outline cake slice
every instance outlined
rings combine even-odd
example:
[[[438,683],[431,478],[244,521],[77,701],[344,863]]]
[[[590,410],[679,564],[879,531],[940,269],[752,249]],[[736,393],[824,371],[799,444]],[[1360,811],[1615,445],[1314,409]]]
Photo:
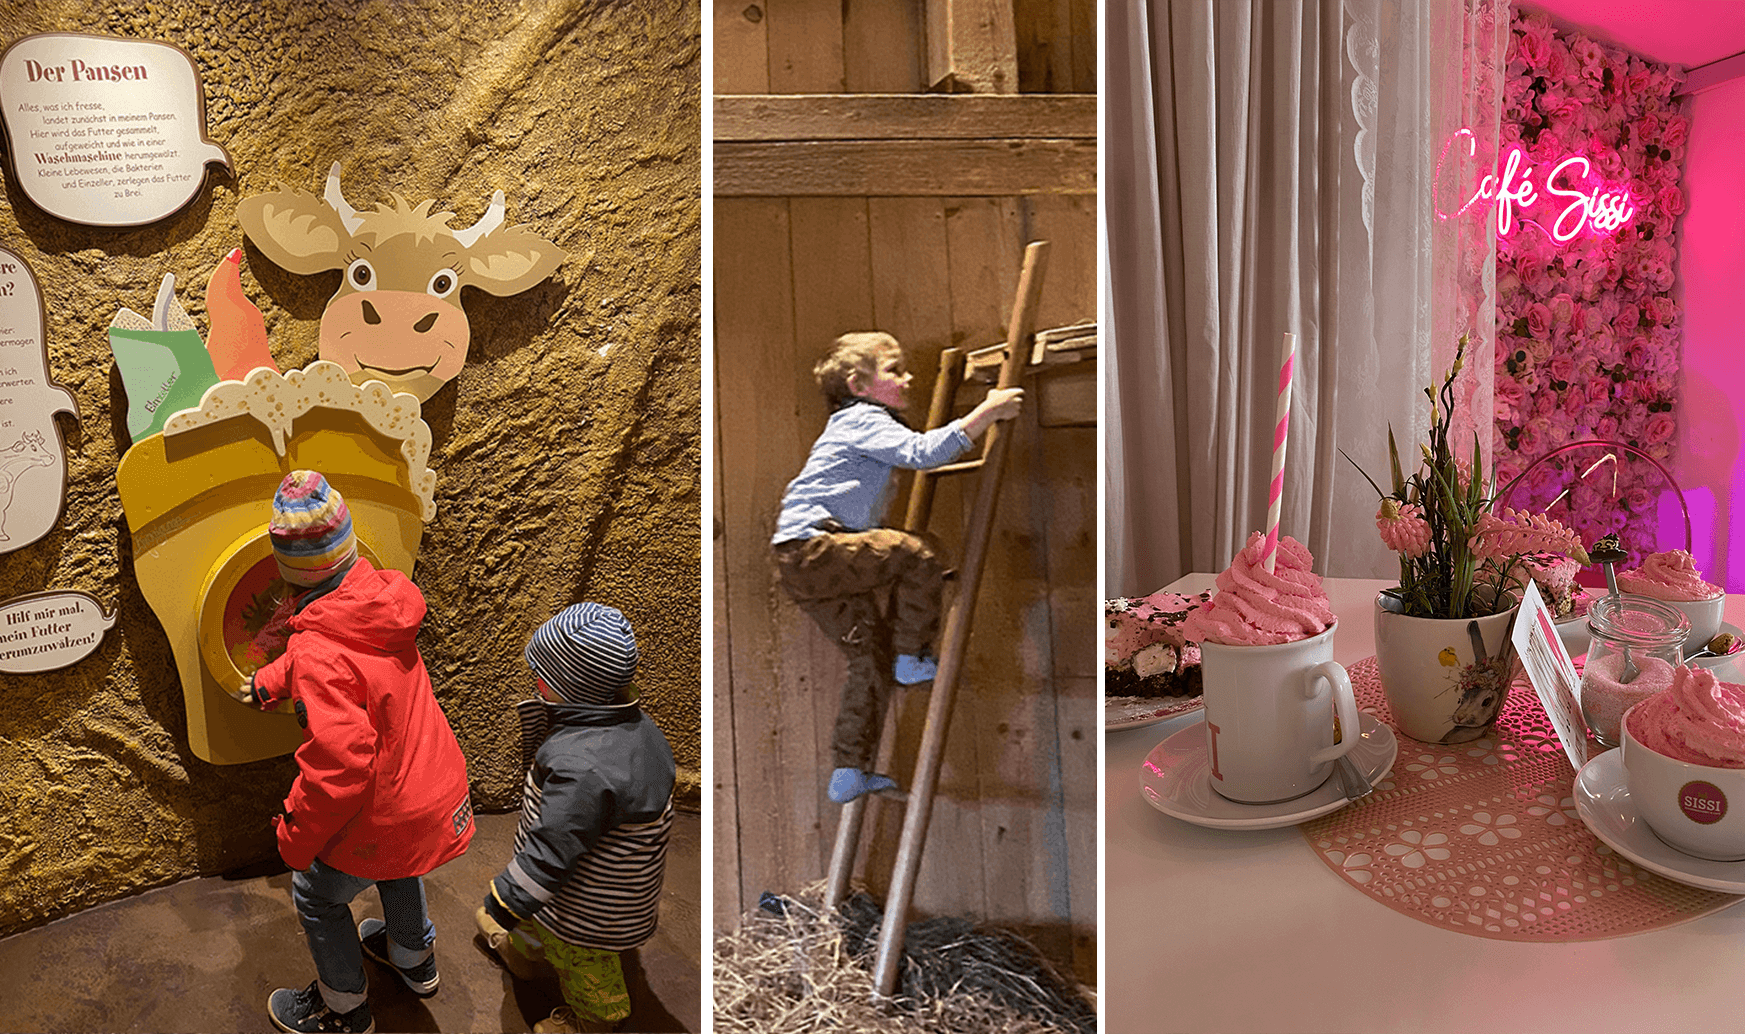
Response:
[[[1210,591],[1191,596],[1162,590],[1142,598],[1117,598],[1105,601],[1105,697],[1183,697],[1201,693],[1200,649],[1184,638],[1179,627],[1185,615],[1210,601]]]

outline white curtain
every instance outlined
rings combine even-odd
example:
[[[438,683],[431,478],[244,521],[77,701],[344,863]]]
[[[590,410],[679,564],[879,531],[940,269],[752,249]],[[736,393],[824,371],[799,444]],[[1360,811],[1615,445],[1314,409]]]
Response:
[[[1398,568],[1373,531],[1376,495],[1341,450],[1379,480],[1385,477],[1387,428],[1393,426],[1404,456],[1415,453],[1429,420],[1422,388],[1450,361],[1460,332],[1481,330],[1469,352],[1462,418],[1489,450],[1493,245],[1479,211],[1464,219],[1437,220],[1432,204],[1442,143],[1466,125],[1494,143],[1508,11],[1502,0],[1349,0],[1341,5],[1274,0],[1111,0],[1106,15],[1108,50],[1105,90],[1106,339],[1112,342],[1106,409],[1106,592],[1144,594],[1186,572],[1221,570],[1251,531],[1265,531],[1280,340],[1287,330],[1299,335],[1280,529],[1309,545],[1323,574],[1388,577]],[[1471,163],[1446,173],[1458,194]]]

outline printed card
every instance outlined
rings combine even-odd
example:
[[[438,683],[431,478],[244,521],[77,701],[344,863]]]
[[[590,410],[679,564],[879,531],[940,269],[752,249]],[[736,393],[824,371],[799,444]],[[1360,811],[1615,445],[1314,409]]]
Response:
[[[1552,616],[1534,583],[1529,581],[1514,627],[1512,639],[1530,681],[1554,727],[1574,769],[1579,772],[1588,760],[1588,742],[1587,729],[1578,704],[1579,677],[1555,629]]]

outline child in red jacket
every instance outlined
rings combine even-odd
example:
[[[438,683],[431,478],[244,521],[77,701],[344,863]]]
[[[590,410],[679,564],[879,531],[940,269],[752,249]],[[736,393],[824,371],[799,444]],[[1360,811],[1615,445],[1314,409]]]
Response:
[[[268,1014],[280,1031],[373,1031],[361,953],[392,969],[418,996],[434,995],[439,981],[421,876],[464,852],[474,832],[464,757],[436,697],[414,641],[427,608],[417,587],[399,571],[378,569],[359,555],[347,504],[319,473],[299,469],[286,477],[275,494],[269,532],[281,575],[293,591],[286,652],[257,671],[238,696],[269,710],[289,700],[305,732],[296,755],[300,771],[275,823],[280,854],[295,872],[291,893],[319,975],[305,990],[279,989],[269,997]],[[354,931],[349,902],[373,882],[387,920],[366,919]]]

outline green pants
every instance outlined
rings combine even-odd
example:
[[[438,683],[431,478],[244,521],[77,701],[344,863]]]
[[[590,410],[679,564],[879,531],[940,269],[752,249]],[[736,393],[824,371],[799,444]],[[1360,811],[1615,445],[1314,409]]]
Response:
[[[504,946],[536,963],[543,963],[555,971],[565,1003],[578,1017],[614,1024],[630,1015],[631,1005],[618,952],[586,948],[566,943],[537,921],[529,920],[517,926]]]

